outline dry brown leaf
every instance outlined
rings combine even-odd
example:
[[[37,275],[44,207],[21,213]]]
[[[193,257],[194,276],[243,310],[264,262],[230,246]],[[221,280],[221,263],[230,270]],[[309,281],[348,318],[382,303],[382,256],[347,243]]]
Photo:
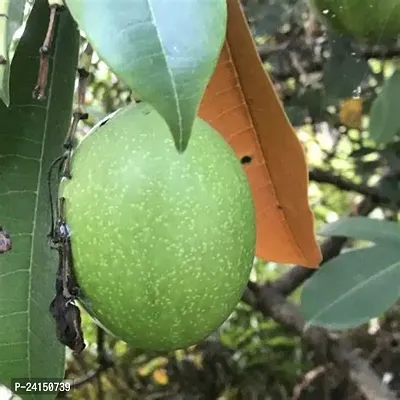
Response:
[[[308,171],[303,149],[283,109],[269,77],[265,71],[256,49],[243,12],[239,0],[228,0],[228,18],[227,37],[217,67],[204,95],[198,114],[223,135],[225,139],[232,147],[239,158],[245,162],[243,166],[248,176],[255,205],[257,222],[257,235],[256,256],[266,260],[284,263],[294,263],[315,268],[321,260],[321,254],[315,238],[313,214],[308,203]]]

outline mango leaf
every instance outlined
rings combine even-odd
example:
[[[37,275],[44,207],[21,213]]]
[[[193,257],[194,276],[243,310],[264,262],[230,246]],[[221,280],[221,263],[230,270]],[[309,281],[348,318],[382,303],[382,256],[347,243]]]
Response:
[[[323,79],[326,92],[329,97],[340,98],[344,99],[350,97],[356,93],[363,80],[368,76],[369,71],[369,67],[368,63],[359,50],[354,47],[351,39],[343,35],[338,34],[332,31],[328,34],[331,47],[331,55],[325,64],[323,70],[324,70]]]
[[[13,242],[13,250],[0,256],[0,382],[9,388],[11,378],[63,378],[65,350],[57,341],[54,322],[49,312],[49,305],[55,293],[55,278],[58,265],[56,255],[51,251],[46,237],[50,223],[47,184],[47,172],[52,160],[62,153],[62,144],[70,122],[79,44],[79,34],[75,23],[67,11],[60,14],[58,28],[49,64],[48,101],[40,102],[32,99],[32,91],[35,86],[39,67],[39,50],[44,40],[49,18],[48,0],[36,0],[23,36],[14,57],[10,79],[11,97],[10,108],[0,103],[0,223],[10,232]],[[49,399],[48,395],[33,394],[29,399]]]
[[[400,245],[400,223],[383,220],[373,219],[366,217],[358,216],[356,217],[351,217],[339,219],[339,220],[324,226],[320,232],[321,235],[326,236],[339,236],[350,237],[363,240],[367,240],[375,243]]]
[[[331,329],[344,329],[354,327],[366,322],[370,319],[380,315],[396,302],[399,296],[400,268],[400,250],[399,246],[378,245],[367,248],[349,251],[325,263],[304,286],[301,296],[301,311],[308,325],[316,325]]]
[[[378,144],[385,144],[392,140],[400,131],[400,115],[398,107],[400,88],[400,70],[396,70],[390,78],[386,80],[382,88],[382,90],[372,104],[370,115],[370,122],[369,131],[371,138],[375,140]]]
[[[124,81],[142,100],[152,104],[165,120],[171,131],[177,149],[182,152],[187,147],[201,98],[213,73],[225,38],[227,15],[226,0],[135,0],[118,2],[117,7],[115,0],[67,0],[66,3],[72,14],[96,51],[120,79]]]
[[[9,103],[9,79],[12,56],[10,49],[13,37],[16,31],[21,25],[23,20],[25,4],[25,0],[0,0],[0,56],[3,60],[0,64],[0,98],[8,107]]]

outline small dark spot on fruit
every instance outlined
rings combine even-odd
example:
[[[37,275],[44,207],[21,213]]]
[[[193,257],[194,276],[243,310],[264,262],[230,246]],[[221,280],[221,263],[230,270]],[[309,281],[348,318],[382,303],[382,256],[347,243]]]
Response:
[[[252,160],[252,157],[248,155],[246,155],[242,157],[240,161],[242,165],[243,164],[250,164]]]
[[[106,124],[109,120],[109,118],[105,120],[100,123],[99,127],[100,127]]]

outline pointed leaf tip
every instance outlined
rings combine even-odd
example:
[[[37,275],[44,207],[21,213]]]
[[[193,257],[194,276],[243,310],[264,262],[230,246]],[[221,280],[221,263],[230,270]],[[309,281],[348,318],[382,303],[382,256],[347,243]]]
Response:
[[[66,3],[72,14],[98,54],[120,79],[124,81],[142,100],[151,104],[165,120],[170,129],[176,147],[181,153],[187,148],[199,105],[207,85],[214,71],[226,34],[227,10],[226,0],[187,0],[183,1],[157,0],[137,0],[133,2],[123,2],[116,8],[114,0],[67,0]]]

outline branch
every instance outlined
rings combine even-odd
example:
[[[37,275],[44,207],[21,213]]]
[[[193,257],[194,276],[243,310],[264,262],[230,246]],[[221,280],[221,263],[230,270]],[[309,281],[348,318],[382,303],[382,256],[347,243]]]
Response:
[[[391,48],[381,48],[378,46],[374,46],[369,48],[366,46],[362,46],[360,49],[360,53],[367,59],[375,58],[380,59],[391,59],[396,58],[400,56],[400,47],[396,46]],[[288,46],[290,43],[289,37],[288,37],[287,41],[271,45],[267,44],[259,45],[257,48],[258,53],[262,61],[265,62],[271,55],[287,50]],[[322,70],[322,65],[316,64],[313,66],[318,70]],[[313,70],[307,72],[317,72]]]
[[[70,383],[70,387],[76,389],[80,387],[98,377],[101,373],[107,369],[108,368],[101,367],[101,366],[98,368],[90,371],[83,376],[79,378],[73,379],[67,379],[66,382]]]
[[[295,387],[293,391],[292,399],[290,400],[299,400],[301,397],[302,393],[307,387],[311,385],[313,381],[319,377],[321,375],[327,372],[327,367],[322,365],[312,369],[312,370],[307,372],[304,377],[302,381],[297,385]]]
[[[271,45],[261,45],[257,47],[258,53],[262,62],[267,62],[270,56],[282,52],[298,52],[299,47],[300,47],[298,43],[292,43],[293,40],[297,40],[299,39],[309,47],[307,44],[308,40],[303,30],[295,29],[283,36],[284,41]],[[391,47],[367,46],[361,46],[359,49],[360,56],[367,60],[375,58],[381,60],[392,59],[400,56],[400,49],[399,44]],[[323,71],[324,60],[316,59],[311,62],[302,66],[301,71],[304,74],[311,74],[322,73]],[[294,64],[292,71],[274,71],[270,74],[278,81],[284,81],[291,78],[299,72],[299,70]],[[319,45],[321,46],[326,40],[323,35],[319,35]],[[304,38],[301,37],[302,33]],[[313,42],[315,45],[315,40]]]
[[[328,171],[323,170],[318,168],[314,168],[309,171],[309,179],[315,182],[322,183],[326,183],[331,184],[344,191],[356,192],[370,198],[372,200],[377,203],[382,204],[390,204],[394,201],[388,197],[384,196],[377,188],[361,184],[357,184],[347,179]]]
[[[395,400],[396,396],[381,380],[370,367],[367,361],[362,358],[342,339],[333,339],[327,330],[315,327],[312,327],[305,331],[305,321],[301,316],[296,306],[290,302],[278,291],[270,284],[260,286],[253,282],[249,282],[248,288],[243,296],[243,300],[268,317],[272,318],[277,322],[300,335],[304,341],[310,345],[320,354],[327,357],[330,361],[334,362],[339,369],[347,371],[350,379],[357,387],[367,400]]]

